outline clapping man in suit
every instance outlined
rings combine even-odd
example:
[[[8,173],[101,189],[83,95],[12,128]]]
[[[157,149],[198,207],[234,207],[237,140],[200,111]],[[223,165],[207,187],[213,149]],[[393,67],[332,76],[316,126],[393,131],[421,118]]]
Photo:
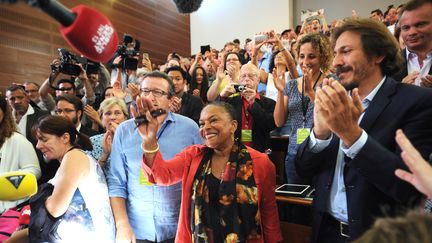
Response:
[[[400,156],[400,149],[394,141],[394,135],[397,129],[403,129],[424,158],[432,151],[432,129],[430,125],[432,121],[432,90],[410,85],[398,83],[388,76],[399,68],[398,64],[402,63],[398,48],[398,43],[385,26],[376,21],[368,19],[350,19],[334,30],[332,39],[335,55],[333,63],[340,81],[325,80],[323,86],[316,91],[314,114],[314,127],[309,138],[300,146],[296,160],[296,169],[300,176],[312,177],[316,189],[314,203],[313,242],[344,242],[354,240],[370,227],[376,217],[397,215],[398,209],[412,206],[420,201],[421,195],[413,186],[398,179],[393,172],[398,168],[407,169]]]

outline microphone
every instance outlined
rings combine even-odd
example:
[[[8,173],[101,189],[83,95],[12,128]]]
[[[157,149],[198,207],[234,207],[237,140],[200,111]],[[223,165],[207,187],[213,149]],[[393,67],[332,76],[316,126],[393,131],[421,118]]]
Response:
[[[77,51],[93,61],[102,62],[107,63],[116,52],[118,44],[118,37],[114,28],[109,19],[94,9],[83,5],[78,5],[70,10],[60,3],[55,0],[37,0],[36,6],[55,19],[61,24],[60,31],[62,35],[70,46],[71,46]]]
[[[33,195],[37,192],[37,182],[36,178],[32,173],[21,171],[17,171],[15,172],[11,172],[0,175],[0,200],[5,201],[13,201],[21,199],[26,198]]]
[[[200,8],[202,1],[203,0],[173,0],[173,1],[175,4],[179,13],[188,14],[194,12]]]

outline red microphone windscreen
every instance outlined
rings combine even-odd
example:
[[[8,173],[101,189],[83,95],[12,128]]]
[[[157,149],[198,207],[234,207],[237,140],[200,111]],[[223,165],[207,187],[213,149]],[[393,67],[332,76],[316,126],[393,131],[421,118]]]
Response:
[[[110,20],[96,10],[83,5],[78,5],[71,10],[77,16],[74,22],[68,27],[61,26],[60,30],[63,36],[69,44],[79,52],[91,60],[101,62],[108,62],[116,52],[118,44],[118,36]]]

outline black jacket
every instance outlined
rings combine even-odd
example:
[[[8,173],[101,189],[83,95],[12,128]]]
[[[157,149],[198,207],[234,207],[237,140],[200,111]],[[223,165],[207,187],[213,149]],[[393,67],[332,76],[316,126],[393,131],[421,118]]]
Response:
[[[59,166],[58,161],[52,163],[50,162],[45,162],[43,155],[36,147],[37,143],[37,138],[32,135],[32,128],[39,123],[39,120],[46,116],[51,114],[47,111],[42,110],[36,107],[33,107],[34,111],[34,114],[28,115],[27,118],[26,131],[26,135],[27,139],[31,142],[36,152],[41,170],[41,177],[38,181],[39,184],[45,183],[54,176]]]
[[[270,131],[274,130],[276,127],[273,115],[274,110],[276,102],[269,98],[260,95],[260,99],[256,99],[252,106],[247,110],[252,117],[252,147],[257,150],[264,153],[266,149],[270,148]],[[241,96],[236,96],[225,99],[225,101],[233,106],[236,111],[238,122],[238,126],[236,132],[236,137],[240,138],[241,134],[242,116],[242,111],[243,101]]]
[[[399,83],[388,77],[370,104],[359,126],[368,134],[368,139],[355,158],[345,164],[344,179],[346,190],[350,239],[354,240],[363,234],[371,226],[377,217],[398,215],[400,208],[411,207],[418,202],[422,196],[414,187],[404,181],[397,178],[394,173],[397,168],[408,170],[400,156],[401,151],[395,141],[395,134],[397,129],[402,129],[413,144],[425,158],[432,152],[432,90]],[[326,211],[335,169],[337,155],[339,147],[339,138],[334,135],[329,146],[319,153],[314,153],[308,150],[308,138],[299,148],[296,160],[296,170],[299,175],[305,177],[311,177],[315,188],[313,224],[313,242],[318,242],[317,235],[321,226],[323,213]]]
[[[392,76],[393,79],[399,82],[402,82],[402,79],[406,77],[408,74],[408,65],[406,57],[406,47],[402,52],[403,62],[403,66],[402,66],[400,71]],[[428,73],[430,75],[432,75],[432,65]]]

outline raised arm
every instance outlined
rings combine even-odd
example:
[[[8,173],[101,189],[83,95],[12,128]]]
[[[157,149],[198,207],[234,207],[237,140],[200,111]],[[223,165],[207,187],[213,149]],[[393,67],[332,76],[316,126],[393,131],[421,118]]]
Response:
[[[80,63],[79,65],[81,69],[81,70],[80,74],[78,78],[79,79],[82,81],[84,88],[84,97],[85,102],[82,102],[89,105],[91,105],[93,104],[95,100],[95,96],[93,88],[88,78],[86,71],[82,66]]]
[[[275,86],[278,91],[278,94],[276,103],[273,115],[274,115],[274,117],[275,123],[277,127],[281,127],[285,124],[287,116],[288,106],[288,97],[284,95],[285,83],[285,76],[283,70],[278,70],[274,69],[272,73]]]
[[[216,78],[210,87],[207,92],[207,98],[209,102],[216,100],[216,99],[219,94],[219,87],[223,79],[225,79],[226,74],[225,73],[223,64],[222,63],[218,66],[217,71]]]
[[[171,185],[180,181],[182,177],[184,168],[187,161],[191,162],[191,158],[185,159],[183,151],[168,161],[164,160],[159,150],[159,145],[156,136],[159,126],[157,118],[153,118],[149,112],[155,110],[150,99],[143,96],[136,99],[137,108],[132,107],[131,111],[136,123],[140,117],[145,114],[146,118],[149,122],[141,123],[138,122],[138,128],[137,128],[142,139],[141,147],[143,152],[143,171],[148,175],[149,181],[163,185]]]
[[[299,75],[296,68],[296,63],[290,52],[285,48],[281,40],[280,39],[273,30],[269,32],[269,37],[272,38],[268,41],[273,43],[278,46],[279,50],[282,52],[285,59],[290,76],[294,79],[298,77],[299,77]]]

